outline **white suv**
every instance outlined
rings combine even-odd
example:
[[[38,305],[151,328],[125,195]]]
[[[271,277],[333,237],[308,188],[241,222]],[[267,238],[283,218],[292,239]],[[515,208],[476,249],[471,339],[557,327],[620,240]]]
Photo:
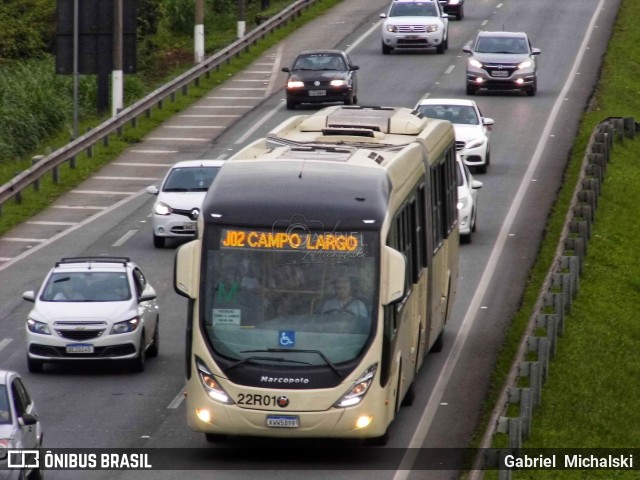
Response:
[[[382,27],[382,54],[389,54],[395,49],[421,49],[435,47],[438,54],[443,54],[448,47],[448,14],[444,13],[438,0],[419,1],[409,0],[393,0],[387,13],[383,13],[379,16],[384,19]]]
[[[145,356],[156,357],[159,351],[159,309],[154,288],[148,283],[140,268],[127,257],[74,257],[62,259],[51,269],[38,292],[28,291],[23,293],[23,299],[36,303],[28,316],[26,325],[29,372],[41,372],[45,362],[56,362],[98,360],[126,360],[135,371],[144,371]]]

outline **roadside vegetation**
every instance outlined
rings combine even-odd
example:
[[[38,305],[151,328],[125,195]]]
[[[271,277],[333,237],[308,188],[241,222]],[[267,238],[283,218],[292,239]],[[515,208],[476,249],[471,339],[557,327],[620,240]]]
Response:
[[[45,0],[11,0],[0,5],[0,183],[4,183],[31,166],[33,156],[47,154],[67,144],[73,136],[73,114],[72,77],[55,75],[54,43],[55,39],[55,4]],[[51,204],[53,200],[72,188],[174,114],[182,110],[255,60],[261,53],[284,38],[305,23],[323,13],[342,0],[320,0],[289,24],[260,41],[252,48],[211,74],[208,79],[202,79],[198,87],[191,86],[186,96],[178,95],[175,102],[168,102],[162,110],[154,109],[150,118],[140,118],[135,128],[127,126],[121,138],[112,138],[108,147],[96,146],[90,159],[84,154],[78,157],[75,169],[65,163],[60,169],[60,182],[56,185],[49,174],[42,179],[37,194],[25,193],[20,204],[9,202],[2,206],[0,221],[0,235]],[[193,66],[193,0],[138,0],[138,73],[125,76],[125,104],[129,105]],[[211,55],[235,40],[237,33],[237,0],[205,0],[205,52]],[[79,88],[79,134],[83,133],[109,118],[110,113],[100,115],[96,114],[97,90],[95,76],[81,76]],[[291,4],[291,0],[246,0],[245,18],[248,31],[256,26],[257,22],[275,14]],[[31,22],[41,27],[34,30],[19,22],[10,35],[4,30],[19,13],[30,9]],[[269,9],[262,10],[263,4],[269,4]]]
[[[640,138],[615,143],[596,212],[578,296],[573,302],[571,313],[565,317],[565,333],[559,339],[556,357],[550,361],[549,376],[542,389],[542,404],[534,412],[530,439],[524,443],[524,448],[584,448],[597,449],[637,447],[640,436],[640,384],[637,380],[640,362],[636,347],[640,342],[640,326],[637,313],[640,288],[640,259],[637,254],[640,225],[630,218],[640,201]],[[640,4],[632,0],[622,0],[615,27],[604,62],[600,80],[589,108],[585,113],[572,152],[564,183],[548,222],[546,234],[519,312],[513,322],[493,376],[492,394],[486,405],[486,418],[482,423],[484,427],[513,361],[519,343],[553,259],[590,137],[596,126],[609,117],[631,117],[640,122],[640,88],[637,82],[640,66],[640,51],[635,47],[640,41],[640,32],[633,19],[640,14]],[[638,479],[637,471],[585,470],[525,470],[513,472],[513,479]],[[495,470],[485,474],[486,479],[498,478]]]

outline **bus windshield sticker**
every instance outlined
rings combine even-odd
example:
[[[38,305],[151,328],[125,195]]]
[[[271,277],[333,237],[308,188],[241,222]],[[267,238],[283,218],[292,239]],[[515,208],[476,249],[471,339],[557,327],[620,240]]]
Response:
[[[356,232],[344,233],[333,232],[309,233],[269,232],[249,230],[231,229],[223,229],[219,248],[236,249],[254,249],[280,251],[313,251],[356,252],[363,248],[361,234]]]
[[[281,347],[291,347],[289,348],[295,347],[295,331],[289,330],[282,331],[282,329],[279,333],[279,338],[278,342]]]
[[[216,325],[231,325],[240,326],[241,314],[241,309],[219,308],[213,308],[213,323]]]

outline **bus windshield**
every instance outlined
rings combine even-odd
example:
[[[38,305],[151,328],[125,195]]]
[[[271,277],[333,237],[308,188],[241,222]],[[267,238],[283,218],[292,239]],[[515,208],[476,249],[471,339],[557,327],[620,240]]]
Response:
[[[377,234],[370,232],[279,232],[254,229],[213,227],[205,237],[204,262],[202,331],[204,336],[215,353],[239,364],[247,362],[275,365],[302,366],[334,365],[356,359],[363,351],[369,338],[374,334],[376,313],[378,255],[375,240]]]

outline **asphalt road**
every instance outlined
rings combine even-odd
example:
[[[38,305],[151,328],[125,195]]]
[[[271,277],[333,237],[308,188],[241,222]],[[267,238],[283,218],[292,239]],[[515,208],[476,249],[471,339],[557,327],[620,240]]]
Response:
[[[480,192],[479,226],[471,244],[462,246],[458,299],[446,331],[444,351],[430,356],[417,378],[417,399],[412,407],[403,408],[390,428],[391,439],[385,450],[404,453],[406,447],[466,447],[473,435],[489,384],[491,368],[504,333],[518,305],[563,172],[581,114],[591,94],[618,6],[618,0],[512,1],[466,0],[464,21],[450,21],[449,50],[442,56],[434,52],[381,54],[378,14],[386,9],[387,0],[346,0],[263,55],[257,62],[182,114],[175,117],[49,209],[0,239],[0,366],[21,372],[40,409],[47,448],[138,447],[212,448],[212,458],[221,450],[187,428],[182,399],[186,302],[172,291],[173,248],[153,249],[149,219],[152,199],[143,189],[157,181],[174,161],[190,158],[225,158],[293,114],[309,114],[313,108],[289,112],[284,107],[282,66],[287,66],[297,51],[308,48],[336,47],[348,50],[359,69],[360,105],[413,106],[420,97],[465,97],[463,45],[479,30],[525,30],[541,52],[538,94],[532,98],[516,94],[481,94],[474,97],[485,115],[495,119],[491,165],[487,174],[475,176],[485,184]],[[24,323],[31,305],[20,298],[23,291],[37,288],[51,265],[62,256],[125,254],[136,260],[158,291],[161,308],[161,356],[148,362],[144,374],[132,374],[116,366],[54,366],[35,376],[26,369]],[[207,470],[185,472],[189,479],[300,478],[457,479],[457,471],[418,471],[374,468],[365,460],[334,456],[304,463],[295,447],[342,446],[341,442],[279,442],[235,438],[229,445],[247,450],[242,467],[213,459]],[[47,479],[173,479],[177,471],[49,471]],[[278,452],[272,459],[255,458],[258,451]]]

